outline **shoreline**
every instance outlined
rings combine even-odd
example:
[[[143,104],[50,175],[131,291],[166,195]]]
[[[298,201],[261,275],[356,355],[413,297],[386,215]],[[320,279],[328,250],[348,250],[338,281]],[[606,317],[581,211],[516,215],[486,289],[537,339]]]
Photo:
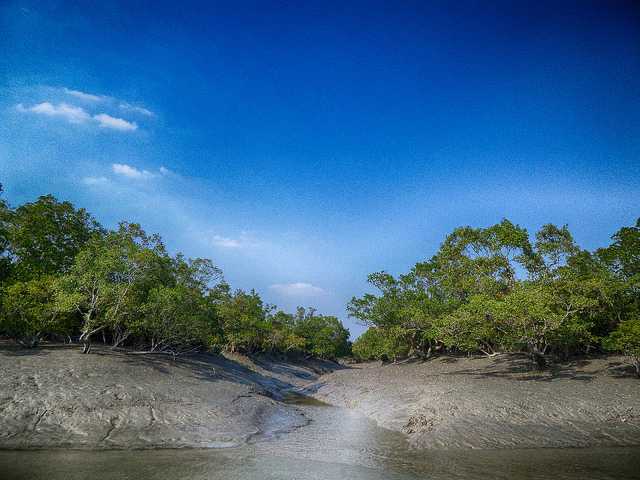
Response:
[[[336,407],[348,408],[376,422],[381,428],[404,433],[414,449],[457,450],[618,447],[640,445],[640,381],[619,371],[621,357],[609,356],[575,359],[543,372],[530,371],[521,355],[506,354],[491,358],[436,357],[428,361],[381,365],[377,362],[345,366],[313,359],[295,361],[263,356],[197,354],[174,361],[169,357],[132,355],[103,348],[85,356],[74,346],[48,346],[30,351],[2,347],[0,352],[0,449],[22,451],[55,449],[78,450],[122,450],[231,448],[269,439],[309,425],[311,420],[290,396],[304,395]]]
[[[624,358],[617,356],[585,357],[553,365],[549,371],[530,371],[527,356],[516,354],[503,354],[495,357],[435,357],[429,361],[382,365],[378,362],[353,365],[350,369],[336,371],[322,377],[319,382],[306,388],[309,394],[325,402],[354,410],[376,421],[381,427],[406,433],[413,448],[421,449],[515,449],[612,447],[640,445],[640,381],[632,374],[619,371]]]
[[[294,388],[319,376],[312,371],[323,365],[306,367],[264,358],[253,361],[245,357],[198,354],[174,360],[169,356],[133,355],[98,347],[89,355],[82,354],[79,349],[62,346],[46,346],[40,349],[28,351],[9,348],[0,348],[0,449],[83,449],[225,448],[247,444],[256,436],[269,435],[306,425],[308,421],[299,409],[281,402],[281,393]]]

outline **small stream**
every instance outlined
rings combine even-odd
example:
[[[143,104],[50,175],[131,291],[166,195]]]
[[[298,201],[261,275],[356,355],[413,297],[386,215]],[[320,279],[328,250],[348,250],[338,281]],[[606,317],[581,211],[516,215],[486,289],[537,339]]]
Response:
[[[296,395],[286,400],[301,409],[310,420],[309,425],[290,432],[255,438],[247,445],[234,448],[202,450],[77,451],[63,450],[25,451],[0,451],[0,480],[153,480],[160,479],[209,480],[213,479],[238,480],[297,480],[504,479],[514,480],[533,479],[581,480],[596,479],[640,479],[640,447],[622,448],[506,450],[417,451],[410,449],[405,436],[379,427],[368,419],[348,410]]]

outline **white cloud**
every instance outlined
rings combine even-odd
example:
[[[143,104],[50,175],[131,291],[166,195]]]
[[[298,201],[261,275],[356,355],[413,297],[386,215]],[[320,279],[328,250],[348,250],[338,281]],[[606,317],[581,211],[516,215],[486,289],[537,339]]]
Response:
[[[112,166],[112,171],[116,174],[129,178],[134,179],[146,179],[154,177],[156,175],[146,170],[140,170],[136,168],[126,164],[114,163]]]
[[[72,96],[81,101],[94,104],[103,102],[115,107],[116,106],[121,110],[128,113],[132,113],[142,115],[149,117],[154,117],[155,113],[148,109],[140,105],[136,105],[111,96],[94,94],[67,88],[61,88],[68,95]]]
[[[119,104],[119,108],[127,112],[135,113],[151,117],[156,116],[153,112],[143,107],[130,104],[126,102],[122,102]]]
[[[327,292],[323,289],[306,282],[293,282],[295,283],[281,284],[274,284],[269,287],[272,290],[282,295],[289,296],[302,296],[306,297],[323,295]]]
[[[162,176],[166,176],[174,173],[162,165],[158,170],[158,173],[144,169],[139,169],[131,165],[120,163],[113,163],[111,166],[113,173],[132,179],[145,179],[158,178]]]
[[[241,240],[225,237],[218,235],[214,235],[211,239],[211,243],[216,246],[224,248],[239,248],[243,245]]]
[[[93,118],[98,122],[100,127],[105,128],[113,129],[121,131],[133,131],[138,128],[137,124],[120,118],[113,117],[109,115],[104,113],[101,113],[93,116]]]
[[[55,105],[49,102],[43,102],[30,107],[24,107],[23,104],[18,104],[16,108],[21,112],[28,112],[53,117],[59,117],[64,119],[71,123],[79,124],[80,123],[85,123],[91,119],[90,115],[81,107],[77,107],[64,103],[60,103]]]
[[[243,250],[255,248],[263,246],[263,243],[255,239],[248,233],[243,231],[238,237],[226,237],[212,232],[200,237],[208,244],[217,247],[228,249],[243,249]]]
[[[109,181],[106,177],[102,176],[97,177],[93,176],[83,177],[82,182],[86,185],[100,185],[107,184]]]
[[[101,113],[91,116],[85,109],[62,102],[63,103],[53,104],[49,102],[41,102],[30,107],[26,107],[21,103],[15,106],[19,112],[26,113],[32,113],[52,117],[56,117],[64,119],[70,123],[77,124],[86,123],[92,121],[97,122],[100,127],[121,131],[132,131],[137,130],[138,126],[135,122],[130,122],[126,120],[109,115],[105,113]]]
[[[81,91],[64,88],[65,93],[72,96],[84,101],[94,103],[100,102],[108,99],[109,97],[104,96],[100,95],[96,95],[87,93]]]

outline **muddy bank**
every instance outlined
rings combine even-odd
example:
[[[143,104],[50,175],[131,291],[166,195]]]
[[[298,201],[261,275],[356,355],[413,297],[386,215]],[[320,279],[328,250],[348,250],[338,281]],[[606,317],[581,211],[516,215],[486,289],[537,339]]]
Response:
[[[297,428],[306,424],[307,420],[297,407],[278,402],[281,393],[315,380],[327,366],[320,362],[308,362],[304,365],[295,365],[266,358],[250,360],[240,356],[227,358],[215,355],[201,354],[173,361],[170,357],[155,355],[134,355],[97,348],[92,354],[83,355],[77,347],[52,346],[31,350],[19,349],[4,345],[0,349],[0,448],[90,448],[219,447],[239,445],[257,437]]]
[[[135,355],[98,348],[91,355],[83,355],[77,347],[55,346],[26,350],[0,345],[0,449],[65,448],[111,449],[130,448],[224,447],[241,445],[307,426],[310,420],[302,404],[280,401],[292,391],[302,391],[326,403],[349,408],[376,421],[380,427],[406,434],[412,447],[439,449],[495,448],[590,447],[640,445],[640,381],[619,368],[622,358],[590,358],[556,366],[547,372],[532,372],[527,359],[516,355],[503,355],[492,358],[439,357],[429,361],[396,365],[362,364],[341,368],[330,362],[307,360],[297,363],[266,357],[199,354],[175,361],[165,356]]]
[[[614,357],[585,359],[558,365],[546,372],[531,371],[528,360],[519,355],[502,355],[492,358],[466,358],[442,357],[423,362],[398,365],[361,364],[327,374],[306,390],[315,397],[332,404],[353,409],[375,420],[383,427],[406,433],[412,445],[421,448],[518,448],[640,445],[640,381],[619,368],[623,359]]]

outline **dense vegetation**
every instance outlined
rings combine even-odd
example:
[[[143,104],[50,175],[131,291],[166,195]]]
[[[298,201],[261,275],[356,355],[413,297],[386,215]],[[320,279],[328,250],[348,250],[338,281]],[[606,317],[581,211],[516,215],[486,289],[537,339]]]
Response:
[[[300,308],[292,315],[265,303],[255,291],[231,290],[220,269],[207,259],[191,259],[168,253],[159,235],[148,235],[139,225],[123,222],[114,230],[105,229],[86,211],[48,195],[15,208],[0,198],[0,335],[11,337],[26,347],[35,347],[45,338],[82,342],[85,353],[90,351],[92,340],[143,351],[179,354],[200,348],[245,352],[272,352],[333,358],[350,354],[349,333],[336,317],[318,315],[314,309]],[[410,356],[427,357],[436,352],[477,352],[489,355],[506,351],[525,351],[542,368],[550,354],[560,356],[598,351],[614,351],[630,355],[640,375],[640,221],[613,234],[611,245],[591,252],[579,249],[566,226],[544,225],[532,240],[526,230],[506,220],[487,228],[460,227],[448,235],[435,255],[397,278],[383,271],[369,275],[369,281],[379,292],[350,300],[348,313],[370,327],[353,345],[353,355],[361,359],[396,359]]]
[[[486,228],[460,227],[448,235],[436,254],[427,261],[417,263],[411,272],[395,277],[385,272],[370,274],[369,281],[380,293],[352,299],[348,307],[350,314],[370,327],[353,345],[353,355],[362,359],[395,359],[414,355],[427,357],[435,351],[493,353],[508,351],[527,351],[539,367],[544,367],[549,354],[560,356],[604,350],[621,352],[631,356],[640,375],[640,219],[635,226],[621,228],[612,238],[611,246],[591,252],[579,249],[566,226],[544,225],[532,241],[525,229],[504,220],[499,224]]]
[[[318,315],[313,309],[299,308],[295,314],[286,313],[264,303],[255,291],[233,290],[224,280],[221,270],[208,259],[188,259],[180,254],[171,257],[158,235],[149,235],[137,224],[123,222],[114,230],[106,230],[86,211],[48,195],[14,209],[0,199],[0,335],[8,336],[27,347],[36,347],[45,337],[82,342],[85,353],[90,351],[92,339],[97,339],[116,348],[126,346],[140,351],[178,354],[202,348],[247,352],[272,352],[334,358],[350,353],[349,333],[336,317]]]

